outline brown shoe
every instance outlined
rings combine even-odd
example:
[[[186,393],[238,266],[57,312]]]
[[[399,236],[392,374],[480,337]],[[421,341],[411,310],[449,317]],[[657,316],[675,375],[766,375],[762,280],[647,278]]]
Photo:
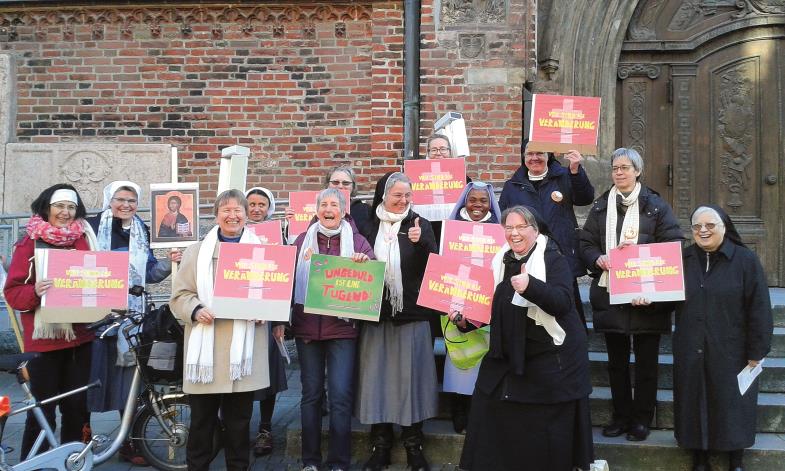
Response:
[[[150,466],[146,460],[136,449],[130,441],[126,441],[123,445],[119,450],[118,454],[121,461],[125,461],[129,462],[135,466],[139,466],[143,467]]]
[[[263,429],[258,434],[255,439],[255,442],[253,446],[253,451],[254,455],[258,457],[267,455],[271,453],[273,449],[273,440],[271,432]]]

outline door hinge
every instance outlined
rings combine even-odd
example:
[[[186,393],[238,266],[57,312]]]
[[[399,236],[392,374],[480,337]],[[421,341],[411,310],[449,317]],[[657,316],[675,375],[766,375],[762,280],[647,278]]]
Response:
[[[672,188],[673,184],[673,168],[672,164],[667,164],[667,186]]]

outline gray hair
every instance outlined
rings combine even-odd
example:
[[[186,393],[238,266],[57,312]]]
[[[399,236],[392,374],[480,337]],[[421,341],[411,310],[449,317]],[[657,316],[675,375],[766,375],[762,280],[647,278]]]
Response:
[[[130,186],[120,186],[115,190],[114,194],[116,194],[120,191],[127,191],[133,193],[138,198],[139,198],[139,194],[138,194],[136,189]],[[111,196],[114,197],[114,195]]]
[[[345,213],[347,204],[345,197],[342,191],[341,191],[336,188],[328,188],[323,190],[318,194],[316,202],[318,208],[323,200],[329,197],[333,197],[337,199],[339,203],[340,212],[342,217]]]
[[[618,148],[612,153],[611,160],[611,165],[613,165],[614,161],[619,158],[626,157],[628,158],[636,171],[642,173],[644,168],[644,164],[643,160],[641,156],[636,150],[629,148]]]
[[[532,226],[535,230],[539,232],[538,224],[534,215],[528,207],[520,205],[518,205],[508,208],[502,212],[501,217],[501,225],[505,225],[507,217],[511,214],[517,214],[523,218],[528,225]]]
[[[390,175],[387,180],[385,185],[384,194],[383,198],[387,198],[386,197],[392,187],[397,183],[404,183],[411,188],[411,182],[410,178],[401,172],[395,172]]]
[[[213,211],[215,216],[219,215],[218,214],[219,208],[227,204],[230,200],[234,200],[239,204],[244,207],[245,213],[248,214],[249,210],[249,206],[247,200],[244,195],[242,191],[235,189],[231,189],[224,191],[218,195],[214,203]]]
[[[333,174],[337,172],[341,172],[346,174],[352,182],[352,188],[350,194],[351,197],[355,197],[357,193],[357,184],[356,175],[352,167],[348,165],[342,165],[334,167],[326,174],[325,185],[329,185],[331,179]]]

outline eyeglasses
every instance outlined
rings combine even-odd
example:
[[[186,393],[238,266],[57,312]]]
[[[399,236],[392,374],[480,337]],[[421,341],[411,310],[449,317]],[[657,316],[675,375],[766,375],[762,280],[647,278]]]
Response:
[[[121,198],[117,198],[113,197],[112,200],[117,202],[121,204],[121,205],[128,204],[129,206],[133,206],[137,205],[138,201],[139,200],[133,199]]]
[[[348,187],[353,185],[353,182],[351,181],[334,180],[330,180],[329,183],[334,186],[343,186]]]
[[[520,224],[522,225],[512,226],[504,226],[504,229],[505,233],[510,234],[514,232],[514,231],[520,233],[518,234],[522,234],[524,230],[525,229],[531,225],[524,224]]]
[[[631,165],[620,165],[618,166],[612,166],[611,168],[613,173],[614,173],[620,170],[623,172],[627,172],[634,167]]]
[[[447,147],[440,147],[438,148],[434,148],[428,149],[428,153],[433,154],[449,154],[451,148]]]
[[[412,193],[404,193],[406,194],[400,193],[393,193],[389,194],[389,197],[393,199],[399,200],[403,199],[410,200],[412,199]]]
[[[693,224],[691,227],[694,232],[699,232],[704,228],[709,231],[713,231],[716,227],[721,225],[721,223],[707,223],[705,224]]]
[[[57,203],[56,203],[49,205],[52,207],[60,211],[66,210],[70,212],[75,212],[77,208],[77,206],[73,204]]]

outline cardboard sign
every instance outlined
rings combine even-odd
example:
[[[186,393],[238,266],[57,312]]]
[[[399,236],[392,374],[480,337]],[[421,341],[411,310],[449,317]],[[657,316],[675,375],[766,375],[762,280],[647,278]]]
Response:
[[[412,183],[412,202],[417,213],[431,221],[444,220],[448,217],[454,205],[458,201],[466,183],[465,159],[453,159],[407,160],[404,163],[404,172],[410,179]]]
[[[489,224],[485,223],[449,220],[443,222],[440,246],[441,250],[440,254],[463,262],[479,266],[490,267],[492,259],[499,251],[506,241],[503,227],[498,224]]]
[[[37,280],[50,279],[54,285],[42,296],[39,314],[44,322],[92,322],[102,319],[113,309],[124,309],[128,308],[129,252],[63,250],[53,249],[36,249],[35,257]]]
[[[252,231],[261,241],[262,244],[267,245],[283,245],[282,227],[281,220],[270,220],[259,223],[249,224],[246,227]]]
[[[297,236],[302,233],[306,232],[316,214],[316,202],[320,191],[298,191],[289,193],[289,206],[295,211],[294,218],[288,225],[288,238],[290,243],[293,243]],[[346,204],[346,214],[349,214],[351,200],[349,191],[344,189],[340,189],[345,198]]]
[[[533,96],[529,135],[528,151],[554,152],[561,153],[571,150],[576,150],[584,154],[596,155],[601,102],[601,98],[535,94]]]
[[[306,313],[349,318],[378,322],[384,286],[385,263],[373,260],[361,263],[355,262],[348,258],[343,257],[314,254],[311,258],[309,278],[304,307]]]
[[[676,301],[685,299],[681,242],[667,242],[654,244],[632,245],[622,248],[612,249],[609,253],[611,268],[609,272],[609,282],[610,304],[621,304],[628,303],[638,297],[644,297],[652,301]]]
[[[259,320],[288,321],[293,288],[296,247],[280,245],[265,245],[234,243],[220,243],[218,260],[216,265],[213,301],[212,309],[218,318]]]
[[[436,254],[430,253],[417,303],[418,305],[431,308],[444,313],[455,311],[461,312],[465,318],[485,324],[490,323],[492,301],[495,288],[493,276],[491,269],[478,266]]]

